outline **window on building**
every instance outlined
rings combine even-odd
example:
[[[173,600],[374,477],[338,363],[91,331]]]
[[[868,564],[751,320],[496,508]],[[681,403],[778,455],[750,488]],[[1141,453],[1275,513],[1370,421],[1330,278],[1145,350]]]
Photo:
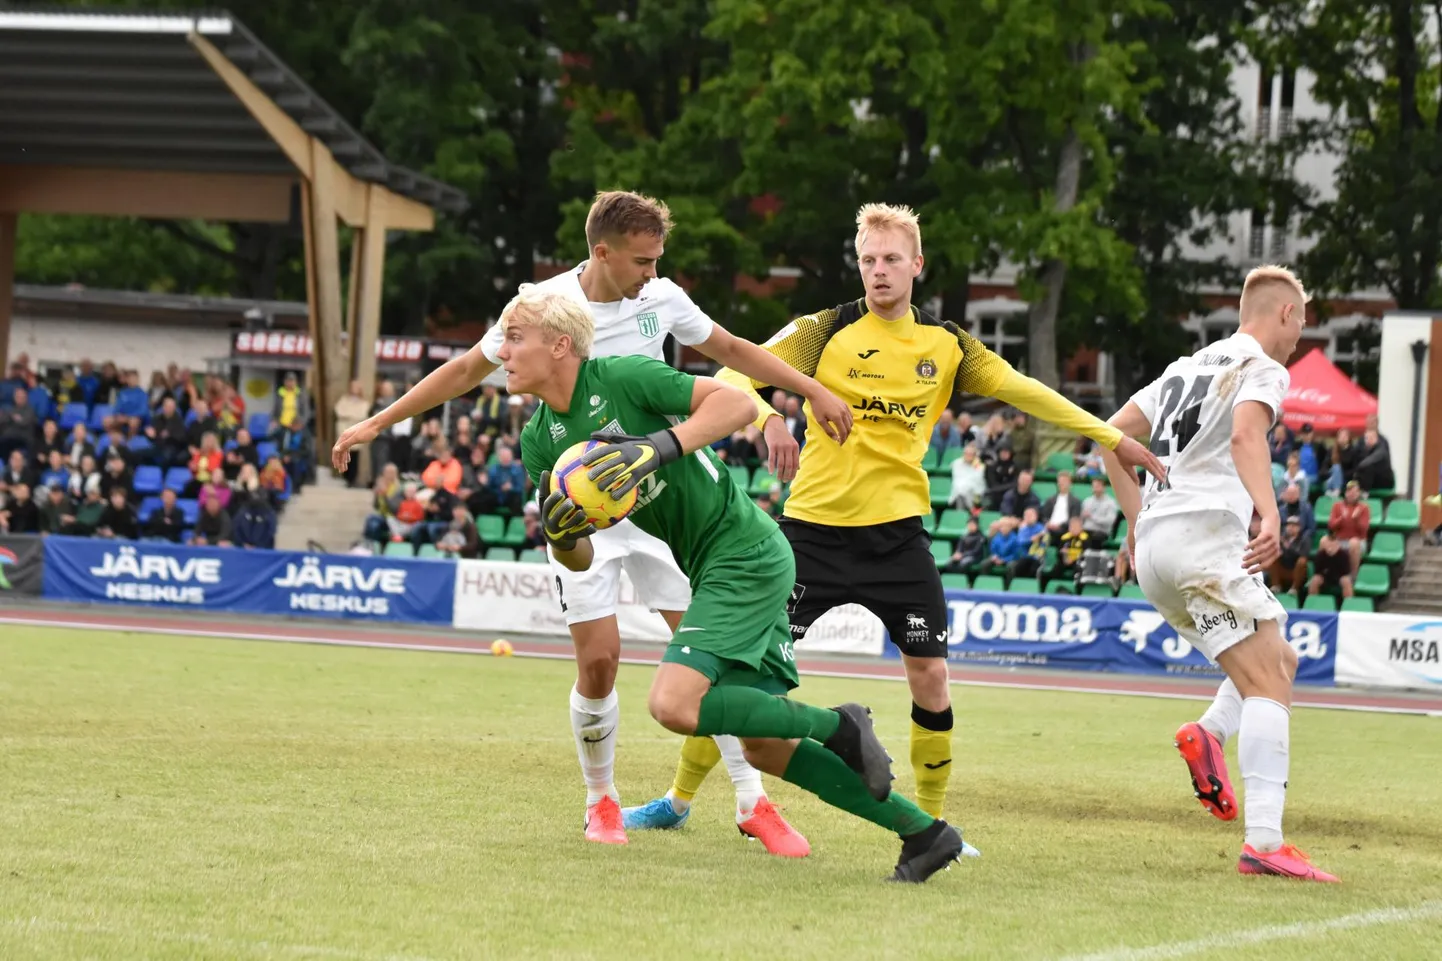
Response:
[[[1248,245],[1248,258],[1254,261],[1260,261],[1265,251],[1266,227],[1266,212],[1260,208],[1256,208],[1251,211],[1250,218],[1250,233]]]
[[[1269,70],[1264,69],[1260,72],[1257,96],[1257,118],[1256,137],[1263,140],[1269,139],[1271,130],[1273,73]]]
[[[1281,76],[1281,83],[1280,100],[1277,119],[1278,123],[1278,136],[1283,137],[1290,133],[1293,123],[1293,112],[1296,82],[1296,69],[1286,69]]]
[[[999,354],[1014,367],[1021,371],[1025,371],[1028,358],[1027,339],[1027,316],[1022,314],[1007,316],[983,316],[977,319],[973,335],[995,353]]]

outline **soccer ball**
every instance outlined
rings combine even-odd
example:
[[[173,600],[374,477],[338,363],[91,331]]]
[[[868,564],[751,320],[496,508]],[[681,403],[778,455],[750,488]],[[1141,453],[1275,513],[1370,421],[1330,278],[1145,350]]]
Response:
[[[511,643],[504,639],[496,639],[491,646],[491,652],[493,656],[509,656],[513,654],[513,648]]]
[[[585,515],[598,530],[609,528],[624,518],[636,506],[637,492],[634,488],[619,500],[614,499],[610,493],[603,490],[587,476],[590,468],[581,464],[580,459],[585,453],[604,444],[600,441],[589,440],[573,445],[561,454],[552,470],[552,481]]]

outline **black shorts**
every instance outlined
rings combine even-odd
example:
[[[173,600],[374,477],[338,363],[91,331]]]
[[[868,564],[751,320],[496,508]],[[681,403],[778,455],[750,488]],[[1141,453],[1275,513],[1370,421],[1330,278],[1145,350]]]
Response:
[[[854,602],[868,609],[882,621],[892,641],[903,654],[919,657],[946,657],[948,613],[939,571],[931,551],[931,540],[918,517],[866,527],[828,527],[784,517],[779,524],[793,550],[797,576],[787,607],[793,639],[800,640],[816,619],[835,607]]]

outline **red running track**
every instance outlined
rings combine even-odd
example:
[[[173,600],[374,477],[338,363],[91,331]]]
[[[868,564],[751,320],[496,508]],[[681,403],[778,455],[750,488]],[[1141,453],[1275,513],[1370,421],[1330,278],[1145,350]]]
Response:
[[[386,625],[333,622],[318,624],[239,617],[186,615],[182,613],[145,613],[126,609],[54,608],[0,605],[0,624],[224,638],[232,639],[490,655],[490,641],[439,629],[402,630]],[[952,663],[952,683],[975,686],[1201,700],[1211,700],[1218,683],[1212,679],[1077,673],[1041,668],[973,667]],[[1294,706],[1442,716],[1442,698],[1414,692],[1385,692],[1311,687],[1297,689]],[[798,664],[802,674],[863,679],[901,679],[904,671],[898,662],[873,658],[830,659],[798,653]],[[570,660],[569,645],[562,642],[510,636],[516,656]],[[623,664],[659,664],[661,648],[656,645],[628,646],[623,653]]]

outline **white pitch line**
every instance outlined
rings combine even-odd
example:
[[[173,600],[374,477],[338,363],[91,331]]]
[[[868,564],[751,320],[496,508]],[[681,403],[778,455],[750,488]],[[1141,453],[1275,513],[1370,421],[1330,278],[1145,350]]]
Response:
[[[175,627],[104,624],[92,621],[0,616],[0,623],[23,626],[239,640],[310,644],[316,645],[492,656],[487,648],[420,643],[416,641],[379,641],[233,630],[210,630]],[[1194,701],[1211,701],[1213,695],[1117,688],[1091,688],[1039,682],[952,679],[950,683],[958,686],[1151,698]],[[1390,707],[1314,701],[1296,698],[1294,707],[1374,713],[1442,717],[1442,712],[1414,707]],[[799,673],[806,676],[862,680],[903,681],[905,676],[857,671],[818,670],[800,667]],[[565,651],[549,652],[516,650],[512,656],[549,660],[574,660],[574,654]],[[655,667],[661,659],[622,656],[619,663]]]
[[[12,919],[5,922],[5,927],[21,929],[22,934],[66,934],[95,935],[120,939],[155,940],[206,946],[227,950],[274,956],[277,952],[303,957],[326,958],[342,961],[435,961],[422,956],[389,953],[381,954],[328,946],[296,944],[271,940],[246,940],[212,936],[203,932],[148,930],[120,928],[94,923],[80,924],[33,917]]]
[[[1410,923],[1423,920],[1442,919],[1442,901],[1431,901],[1409,908],[1390,907],[1319,921],[1307,921],[1284,925],[1274,925],[1217,935],[1189,941],[1135,948],[1118,948],[1092,954],[1068,956],[1059,961],[1166,961],[1214,951],[1293,938],[1308,938],[1332,932]]]

